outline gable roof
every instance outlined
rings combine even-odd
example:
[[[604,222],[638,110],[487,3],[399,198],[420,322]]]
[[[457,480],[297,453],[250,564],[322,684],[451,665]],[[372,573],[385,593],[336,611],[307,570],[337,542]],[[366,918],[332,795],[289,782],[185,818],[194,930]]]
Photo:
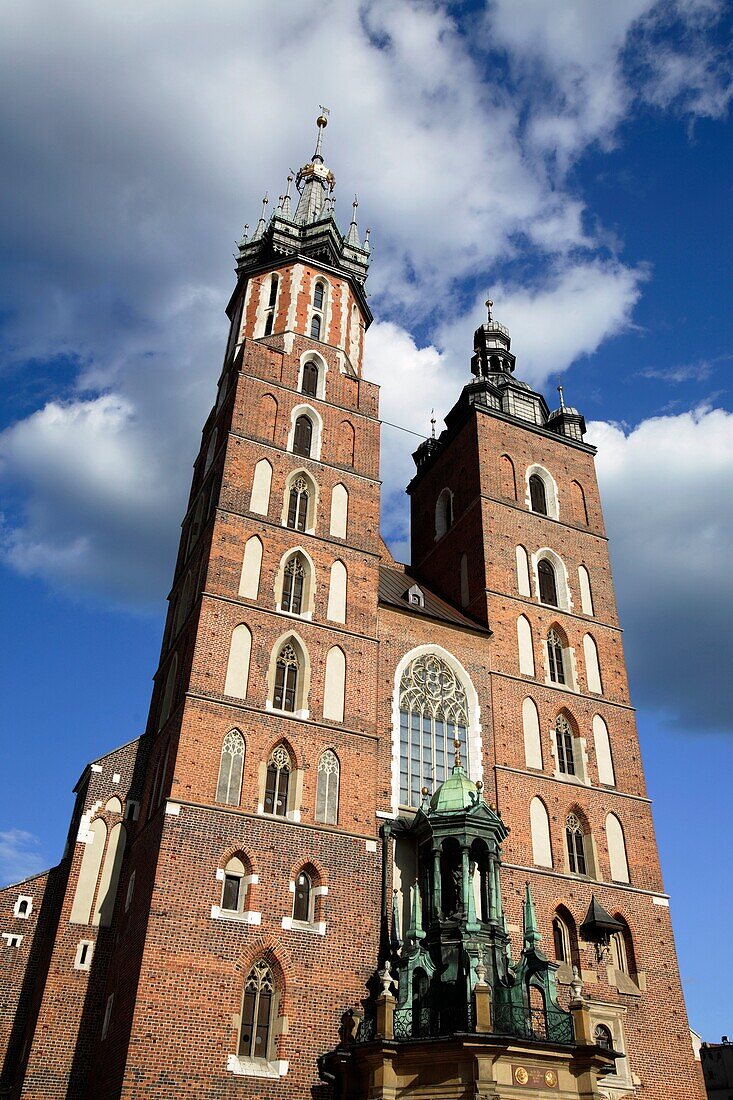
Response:
[[[407,567],[397,562],[394,566],[380,565],[379,576],[379,604],[400,609],[424,618],[441,621],[466,629],[488,635],[492,632],[485,626],[477,622],[460,610],[436,595],[408,571]],[[424,601],[422,605],[411,603],[408,596],[409,589],[416,584],[424,595]]]

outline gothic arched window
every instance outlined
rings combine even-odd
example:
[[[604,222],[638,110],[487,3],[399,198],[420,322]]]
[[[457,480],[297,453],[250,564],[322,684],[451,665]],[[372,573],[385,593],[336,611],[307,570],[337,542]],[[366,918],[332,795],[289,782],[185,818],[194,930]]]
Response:
[[[320,281],[315,283],[313,299],[313,306],[315,310],[322,311],[324,304],[325,290],[324,283]]]
[[[467,743],[468,703],[465,690],[452,668],[436,654],[428,653],[413,660],[403,672],[400,683],[400,804],[416,807],[420,805],[420,792],[424,785],[431,790],[446,779],[451,767],[454,739],[460,742],[464,768],[468,771]]]
[[[232,730],[225,736],[222,746],[216,797],[217,802],[230,805],[239,805],[241,792],[243,765],[245,752],[244,740],[239,730]]]
[[[312,317],[311,323],[310,336],[314,339],[320,339],[321,327],[321,317],[316,315]]]
[[[318,767],[315,818],[317,822],[333,825],[337,823],[339,790],[340,768],[338,757],[332,750],[328,749],[320,756]]]
[[[575,775],[576,771],[574,756],[574,741],[572,729],[565,715],[561,714],[556,718],[555,729],[558,769],[562,774]]]
[[[548,514],[547,502],[545,485],[543,479],[537,474],[532,474],[529,479],[530,498],[532,511],[544,515]]]
[[[287,522],[289,528],[300,531],[306,531],[308,519],[309,491],[306,479],[301,476],[296,479],[291,487],[289,496]]]
[[[269,300],[265,323],[264,335],[268,336],[273,332],[275,310],[279,281],[277,274],[273,274],[271,278]]]
[[[303,367],[301,389],[302,393],[309,396],[316,397],[318,389],[318,383],[319,373],[317,364],[310,359]]]
[[[552,628],[548,633],[547,638],[547,644],[548,660],[550,681],[555,683],[566,684],[566,679],[564,663],[563,645],[556,631]]]
[[[292,645],[286,644],[281,650],[276,664],[274,697],[273,704],[276,709],[294,712],[296,708],[299,665],[298,657]]]
[[[570,952],[569,935],[568,930],[565,924],[559,916],[554,916],[552,923],[553,940],[555,957],[558,962],[569,962],[570,958]]]
[[[293,920],[304,923],[313,923],[313,884],[309,875],[303,870],[296,876],[293,909]]]
[[[275,987],[272,973],[264,959],[254,964],[245,981],[240,1039],[238,1051],[239,1056],[263,1061],[268,1059],[271,1039]]]
[[[289,782],[292,765],[290,756],[286,748],[281,744],[274,748],[269,759],[267,769],[264,812],[280,816],[286,816],[288,805]]]
[[[583,830],[579,819],[574,813],[570,813],[566,820],[566,840],[570,873],[582,875],[586,875],[586,863]]]
[[[281,606],[282,610],[296,614],[301,614],[303,603],[303,597],[305,573],[304,563],[300,555],[295,554],[287,561],[284,570]]]
[[[306,457],[310,457],[313,432],[313,425],[310,419],[305,415],[301,415],[296,419],[293,438],[293,453],[299,454]]]
[[[539,583],[539,593],[541,602],[547,604],[554,606],[558,606],[557,588],[555,570],[553,566],[547,559],[544,558],[539,561],[537,568]]]

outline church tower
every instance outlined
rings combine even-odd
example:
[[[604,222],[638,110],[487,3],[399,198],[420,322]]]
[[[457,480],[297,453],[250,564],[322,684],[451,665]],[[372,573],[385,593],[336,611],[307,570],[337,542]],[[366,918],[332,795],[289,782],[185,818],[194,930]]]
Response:
[[[143,735],[87,765],[79,781],[66,851],[58,867],[0,892],[0,924],[9,965],[0,972],[0,1096],[15,1100],[186,1100],[191,1097],[233,1100],[476,1100],[557,1095],[565,1100],[693,1100],[703,1093],[693,1057],[627,681],[594,463],[582,416],[563,402],[551,413],[542,396],[517,379],[509,332],[492,316],[476,330],[470,381],[446,416],[446,431],[421,443],[411,484],[412,565],[396,563],[380,538],[378,391],[363,373],[364,338],[372,318],[365,290],[371,252],[353,214],[345,234],[338,229],[323,142],[328,112],[321,110],[314,153],[239,247],[224,361],[194,467],[147,726]]]

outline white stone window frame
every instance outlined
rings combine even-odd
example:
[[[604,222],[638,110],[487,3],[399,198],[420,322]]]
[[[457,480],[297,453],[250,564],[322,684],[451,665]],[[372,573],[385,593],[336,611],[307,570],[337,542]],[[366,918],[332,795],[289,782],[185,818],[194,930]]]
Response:
[[[1,933],[2,937],[6,942],[6,946],[10,948],[19,948],[24,937],[20,934],[5,932]]]
[[[554,689],[577,694],[579,692],[577,666],[575,647],[569,645],[563,647],[563,666],[566,676],[566,681],[563,685],[551,679],[547,639],[546,634],[541,640],[542,657],[545,674],[545,684]]]
[[[325,400],[326,384],[326,378],[328,371],[328,365],[324,357],[317,351],[311,349],[301,354],[299,362],[297,390],[302,394],[303,377],[304,369],[307,362],[314,362],[318,368],[318,380],[317,391],[315,395],[306,395],[318,400]],[[310,328],[310,318],[309,320],[309,330]]]
[[[74,969],[82,971],[90,971],[95,946],[95,942],[91,940],[81,940],[77,946],[74,962]],[[82,955],[84,957],[82,962]]]
[[[572,723],[568,720],[568,724],[573,734],[573,761],[575,768],[575,774],[569,774],[560,770],[558,755],[556,729],[555,723],[550,729],[550,742],[552,759],[554,763],[552,774],[554,778],[571,784],[578,785],[591,786],[589,771],[589,757],[587,749],[587,738],[575,734]]]
[[[612,1032],[614,1050],[627,1056],[616,1060],[616,1072],[603,1076],[603,1086],[611,1089],[610,1095],[617,1095],[625,1096],[628,1090],[633,1090],[633,1073],[629,1062],[623,1021],[627,1011],[626,1005],[610,1002],[594,999],[588,1002],[591,1035],[597,1025],[602,1024]]]
[[[293,450],[295,427],[297,421],[300,416],[305,415],[310,419],[313,429],[311,439],[311,453],[307,456],[297,453],[298,458],[320,461],[323,435],[323,421],[321,416],[315,408],[306,402],[301,402],[291,410],[291,421],[288,436],[287,451],[292,454],[296,454]]]
[[[33,898],[29,895],[19,895],[15,902],[13,911],[14,915],[17,919],[29,919],[33,910]]]
[[[299,467],[286,478],[281,519],[281,525],[288,530],[292,530],[297,535],[307,534],[312,535],[316,533],[316,526],[320,492],[317,480],[303,467]],[[288,527],[288,520],[290,497],[290,493],[295,483],[301,476],[306,481],[312,498],[309,502],[308,511],[308,523],[303,531]],[[295,456],[301,458],[305,456]]]
[[[307,922],[296,920],[291,915],[282,917],[281,925],[282,929],[287,931],[292,930],[305,932],[325,936],[327,929],[327,922],[311,920]],[[320,897],[328,896],[328,886],[317,886],[313,885],[311,889],[310,905],[312,914],[315,914],[316,900]],[[294,904],[296,885],[295,880],[289,880],[289,891],[292,895]]]
[[[237,911],[224,909],[221,905],[212,905],[210,913],[212,919],[221,920],[256,926],[262,925],[262,913],[251,910],[241,910]],[[245,891],[245,897],[250,887],[259,884],[259,876],[254,874],[240,876],[241,886]],[[226,868],[217,868],[215,877],[218,882],[223,884],[226,873]]]
[[[307,551],[303,546],[299,545],[288,549],[281,558],[276,572],[273,591],[276,611],[283,616],[299,620],[312,621],[315,604],[316,582],[316,570],[314,561]],[[307,597],[308,610],[297,613],[282,609],[282,596],[285,568],[289,560],[296,555],[301,555],[307,562],[310,572],[308,580],[308,586],[304,585]]]
[[[546,546],[537,550],[531,557],[532,573],[532,579],[535,599],[544,607],[555,607],[560,610],[572,612],[574,605],[568,579],[568,572],[563,560],[557,552]],[[547,560],[554,569],[556,593],[559,602],[555,605],[544,603],[540,597],[540,588],[538,567],[541,560]]]
[[[531,497],[529,481],[531,476],[536,474],[541,478],[545,486],[545,495],[547,507],[547,513],[544,518],[560,520],[559,494],[557,483],[549,471],[544,467],[538,464],[531,464],[525,472],[525,503],[528,511],[536,515],[542,515],[542,513],[534,512],[531,505]]]
[[[312,674],[312,664],[309,651],[300,635],[296,631],[290,630],[280,636],[271,652],[266,679],[266,689],[265,710],[271,713],[301,720],[308,720],[310,716],[310,710],[307,705],[293,711],[276,708],[273,703],[272,697],[274,693],[276,669],[278,658],[284,646],[288,643],[292,644],[293,639],[297,642],[302,658],[302,668],[298,669],[302,677],[299,692],[301,700],[307,703],[310,697]],[[293,767],[293,774],[297,770]]]
[[[432,653],[442,659],[452,670],[459,679],[466,693],[469,715],[469,724],[467,734],[468,764],[469,773],[474,782],[483,781],[483,753],[481,715],[481,708],[475,687],[467,671],[458,659],[440,645],[434,644],[423,644],[407,651],[397,663],[393,684],[392,709],[392,764],[391,776],[392,812],[395,817],[400,813],[400,685],[403,674],[408,665],[418,657]]]
[[[307,325],[305,334],[308,339],[314,339],[321,343],[327,344],[330,327],[332,289],[327,279],[318,272],[312,280],[308,306]],[[316,284],[320,282],[324,285],[324,307],[316,310],[314,302]],[[320,333],[318,337],[311,336],[312,319],[317,316],[320,318]]]
[[[271,1079],[278,1079],[287,1075],[289,1068],[289,1061],[284,1059],[264,1060],[249,1059],[233,1054],[228,1056],[227,1063],[227,1071],[237,1076]]]

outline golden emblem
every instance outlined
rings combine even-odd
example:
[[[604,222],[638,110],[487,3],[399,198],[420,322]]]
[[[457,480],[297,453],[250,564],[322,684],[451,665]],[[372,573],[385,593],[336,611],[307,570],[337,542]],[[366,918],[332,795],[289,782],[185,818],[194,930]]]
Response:
[[[544,1077],[545,1083],[548,1087],[554,1087],[557,1083],[557,1077],[554,1071],[550,1070],[546,1070]]]
[[[529,1079],[529,1075],[526,1069],[520,1066],[515,1069],[514,1077],[517,1083],[524,1085],[528,1083]]]

